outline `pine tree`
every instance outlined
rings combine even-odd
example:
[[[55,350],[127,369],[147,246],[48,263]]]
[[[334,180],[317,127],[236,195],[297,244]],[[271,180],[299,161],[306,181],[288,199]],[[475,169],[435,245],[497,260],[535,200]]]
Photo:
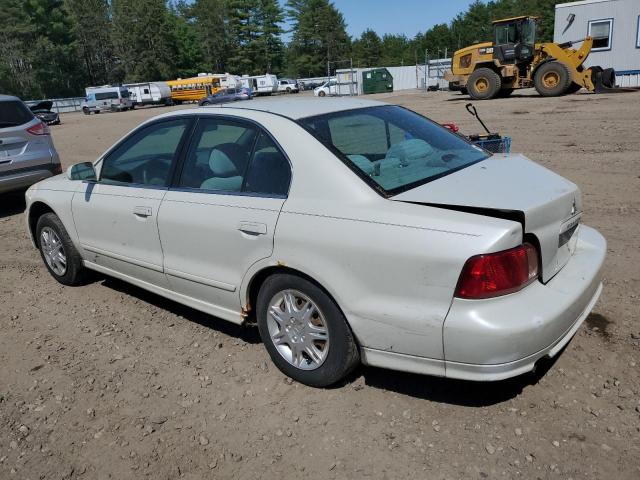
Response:
[[[73,27],[73,32],[77,40],[79,50],[81,54],[89,84],[94,85],[107,84],[123,80],[115,75],[114,68],[115,62],[113,44],[110,36],[111,24],[108,0],[65,0],[65,6]]]
[[[167,6],[164,0],[112,0],[113,18],[112,38],[118,59],[118,65],[123,73],[126,81],[148,81],[169,79],[175,76],[176,49],[172,39],[171,25],[168,16]]]
[[[382,41],[376,32],[370,29],[368,29],[362,33],[361,37],[353,42],[352,47],[352,52],[354,65],[358,67],[372,67],[379,66],[382,55]]]
[[[229,53],[229,46],[228,31],[226,21],[227,9],[225,0],[196,0],[189,12],[193,22],[197,37],[203,52],[203,66],[202,70],[208,72],[224,72],[226,68],[227,60]]]
[[[326,73],[328,64],[333,69],[341,62],[346,61],[350,50],[350,39],[346,32],[346,26],[343,16],[329,0],[306,0],[298,16],[289,51],[291,64],[288,69],[295,74],[307,76],[321,76]]]
[[[277,72],[282,71],[284,60],[284,45],[281,39],[283,31],[281,25],[284,20],[284,15],[277,1],[278,0],[259,0],[257,7],[257,15],[259,30],[259,34],[254,40],[254,57],[253,74]]]

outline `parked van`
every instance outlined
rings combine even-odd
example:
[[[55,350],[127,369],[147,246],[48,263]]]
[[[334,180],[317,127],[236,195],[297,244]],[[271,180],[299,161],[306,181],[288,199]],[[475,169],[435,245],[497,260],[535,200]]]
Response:
[[[126,84],[122,85],[128,89],[131,100],[135,106],[149,105],[154,104],[161,104],[168,105],[172,104],[171,95],[171,90],[169,86],[166,82],[145,82],[143,83]]]
[[[89,115],[92,111],[94,113],[99,113],[103,111],[125,111],[134,107],[131,100],[129,90],[123,86],[103,86],[101,87],[89,87],[85,88],[86,96],[82,106],[82,110],[85,115]]]
[[[264,75],[249,76],[247,75],[242,77],[241,79],[243,87],[251,89],[255,95],[270,95],[278,91],[278,80],[275,74],[266,74]]]

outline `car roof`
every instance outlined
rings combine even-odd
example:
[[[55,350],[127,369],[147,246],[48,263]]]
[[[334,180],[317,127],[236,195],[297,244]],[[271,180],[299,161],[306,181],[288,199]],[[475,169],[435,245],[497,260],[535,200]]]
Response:
[[[326,98],[313,97],[305,98],[290,98],[273,98],[257,99],[243,104],[223,105],[216,108],[240,110],[245,109],[270,113],[286,117],[295,120],[308,117],[355,109],[388,105],[382,102],[349,97],[349,98],[342,97]]]
[[[21,101],[18,97],[7,95],[0,94],[0,101]]]

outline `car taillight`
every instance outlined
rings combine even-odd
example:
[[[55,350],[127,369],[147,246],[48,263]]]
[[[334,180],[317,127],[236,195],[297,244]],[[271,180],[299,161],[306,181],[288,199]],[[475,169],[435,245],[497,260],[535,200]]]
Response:
[[[29,133],[33,135],[49,135],[50,133],[49,127],[43,122],[39,122],[39,123],[25,130]]]
[[[539,265],[538,252],[533,245],[526,243],[515,248],[495,253],[475,256],[468,259],[462,270],[456,290],[456,297],[467,299],[484,299],[504,295],[515,292],[523,288],[537,278]]]

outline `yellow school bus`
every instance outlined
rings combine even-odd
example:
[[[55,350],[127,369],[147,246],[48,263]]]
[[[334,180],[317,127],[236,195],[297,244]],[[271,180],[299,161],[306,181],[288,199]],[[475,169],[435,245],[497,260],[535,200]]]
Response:
[[[201,76],[183,79],[172,80],[166,82],[169,86],[171,90],[171,97],[173,102],[177,104],[184,102],[194,101],[198,101],[210,95],[215,93],[225,85],[227,81],[226,75],[204,75]]]

